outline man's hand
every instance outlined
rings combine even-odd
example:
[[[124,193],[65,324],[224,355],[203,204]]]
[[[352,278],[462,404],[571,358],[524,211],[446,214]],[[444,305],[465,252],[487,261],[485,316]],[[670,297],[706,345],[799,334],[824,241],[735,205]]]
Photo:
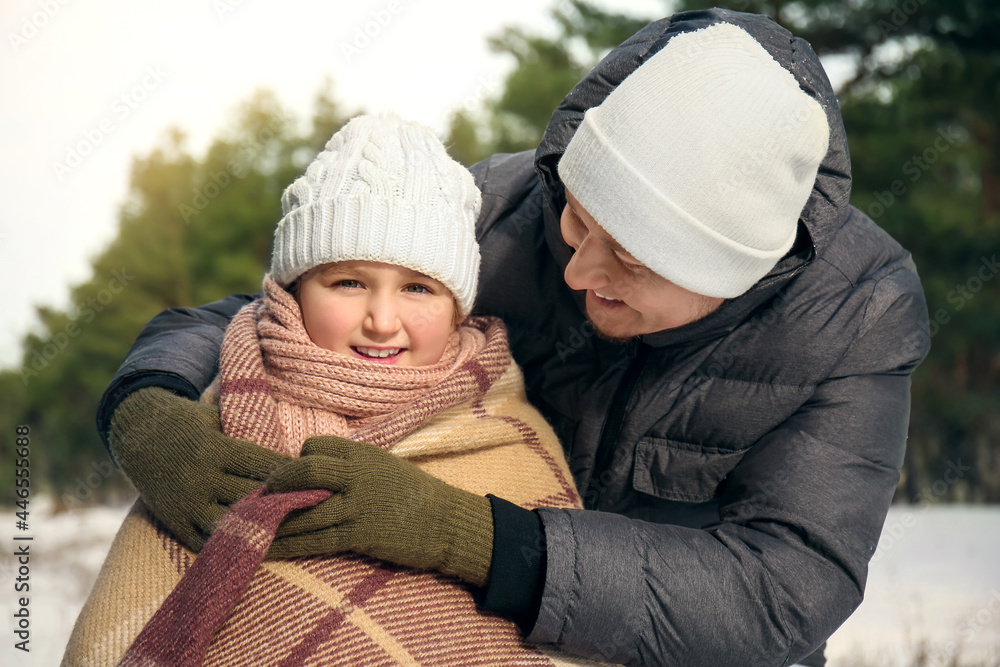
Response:
[[[157,518],[165,524],[181,542],[197,552],[230,506],[260,485],[270,473],[291,459],[268,449],[222,435],[218,407],[191,401],[160,388],[148,387],[132,393],[119,406],[112,417],[109,433],[111,452],[119,466],[139,492],[143,500]]]
[[[276,470],[266,481],[268,491],[288,491],[322,487],[334,492],[333,497],[298,516],[294,515],[283,524],[269,552],[271,558],[331,553],[350,550],[409,567],[437,570],[479,586],[487,582],[492,553],[493,523],[490,500],[451,486],[421,470],[411,463],[371,445],[333,437],[316,437],[306,441],[300,459]]]

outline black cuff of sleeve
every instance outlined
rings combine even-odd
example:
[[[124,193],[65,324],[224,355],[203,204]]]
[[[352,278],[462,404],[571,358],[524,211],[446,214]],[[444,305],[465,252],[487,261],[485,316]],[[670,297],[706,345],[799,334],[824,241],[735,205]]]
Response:
[[[96,416],[97,429],[107,452],[117,467],[117,463],[112,456],[108,440],[108,433],[112,417],[118,406],[129,394],[146,387],[154,386],[166,389],[191,400],[196,400],[199,394],[192,384],[178,375],[158,373],[128,376],[121,378],[108,387],[101,399]]]
[[[531,630],[537,619],[544,587],[546,567],[546,555],[544,531],[539,514],[489,494],[494,522],[494,538],[489,581],[479,603],[482,609],[500,614],[516,622],[526,634]]]

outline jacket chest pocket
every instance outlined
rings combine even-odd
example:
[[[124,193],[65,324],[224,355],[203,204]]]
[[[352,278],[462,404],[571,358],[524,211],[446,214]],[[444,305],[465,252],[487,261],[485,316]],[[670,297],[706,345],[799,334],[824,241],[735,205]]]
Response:
[[[723,480],[745,454],[746,450],[727,450],[660,438],[647,437],[640,440],[636,448],[633,486],[635,490],[667,500],[699,503],[711,500]]]

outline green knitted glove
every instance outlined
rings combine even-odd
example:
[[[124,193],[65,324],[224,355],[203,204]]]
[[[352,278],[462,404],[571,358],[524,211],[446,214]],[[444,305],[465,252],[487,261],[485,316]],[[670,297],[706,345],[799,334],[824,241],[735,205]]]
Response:
[[[269,552],[272,558],[330,553],[350,550],[412,568],[437,570],[479,586],[486,585],[492,555],[493,525],[491,505],[487,498],[455,488],[423,471],[411,463],[374,446],[333,437],[316,437],[306,441],[300,459],[276,470],[266,481],[268,491],[286,491],[325,487],[335,493],[333,497],[283,524]]]
[[[112,455],[155,516],[168,527],[179,540],[197,552],[229,506],[257,487],[278,467],[292,459],[275,452],[222,434],[218,407],[188,400],[158,387],[147,387],[130,394],[114,411],[109,430],[109,442]]]

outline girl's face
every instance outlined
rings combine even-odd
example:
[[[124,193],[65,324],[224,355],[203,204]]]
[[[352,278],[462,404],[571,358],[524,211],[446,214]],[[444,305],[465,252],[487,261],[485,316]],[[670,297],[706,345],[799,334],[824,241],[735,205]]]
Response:
[[[307,333],[316,345],[329,350],[384,365],[421,366],[433,364],[439,361],[457,324],[457,308],[451,292],[441,282],[401,266],[367,261],[347,261],[318,266],[300,277],[297,295]]]

